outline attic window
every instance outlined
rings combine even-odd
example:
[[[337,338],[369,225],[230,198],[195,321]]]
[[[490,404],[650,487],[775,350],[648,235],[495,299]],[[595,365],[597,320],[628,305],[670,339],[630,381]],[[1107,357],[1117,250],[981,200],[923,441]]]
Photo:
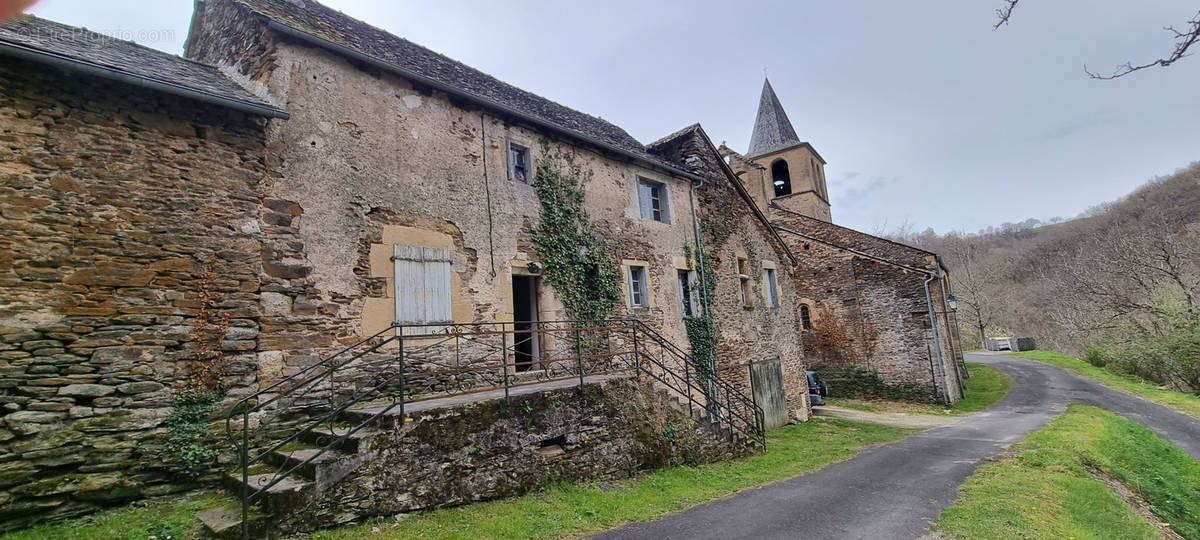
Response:
[[[509,179],[513,181],[529,184],[532,184],[531,163],[531,158],[529,149],[523,146],[510,142],[508,145],[508,157]]]

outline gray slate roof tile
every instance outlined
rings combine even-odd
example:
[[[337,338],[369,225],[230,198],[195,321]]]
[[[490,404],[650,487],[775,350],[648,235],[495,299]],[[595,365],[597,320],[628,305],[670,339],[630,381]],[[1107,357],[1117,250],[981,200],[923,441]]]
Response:
[[[277,110],[272,104],[252,94],[228,78],[214,67],[91,31],[32,16],[0,25],[0,44],[19,47],[57,56],[78,63],[101,67],[121,73],[222,98]]]

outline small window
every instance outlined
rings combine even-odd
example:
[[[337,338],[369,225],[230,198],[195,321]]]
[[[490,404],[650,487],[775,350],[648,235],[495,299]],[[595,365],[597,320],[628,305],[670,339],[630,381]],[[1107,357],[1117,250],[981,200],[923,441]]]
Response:
[[[736,261],[738,278],[739,278],[739,289],[742,303],[744,307],[748,307],[752,306],[750,288],[750,277],[747,273],[748,263],[744,257],[738,257]]]
[[[768,304],[771,308],[775,308],[779,307],[779,299],[776,272],[775,268],[766,268],[764,271],[764,280],[766,288]]]
[[[667,191],[666,185],[660,182],[651,181],[644,178],[638,178],[638,192],[640,212],[642,218],[664,223],[670,223],[670,216]]]
[[[774,189],[775,197],[781,197],[792,193],[792,187],[790,181],[790,176],[789,167],[786,161],[780,159],[771,164],[771,173]]]
[[[515,181],[528,184],[532,183],[531,164],[530,152],[528,148],[510,142],[508,155],[509,167],[509,179]]]
[[[631,307],[638,308],[649,307],[649,297],[646,266],[629,266],[629,283],[630,303]]]
[[[810,309],[807,305],[802,304],[800,307],[800,315],[802,327],[803,330],[812,330],[812,323]]]
[[[695,317],[702,314],[701,305],[699,295],[698,275],[696,271],[690,270],[678,270],[678,291],[681,303],[681,310],[684,317]]]

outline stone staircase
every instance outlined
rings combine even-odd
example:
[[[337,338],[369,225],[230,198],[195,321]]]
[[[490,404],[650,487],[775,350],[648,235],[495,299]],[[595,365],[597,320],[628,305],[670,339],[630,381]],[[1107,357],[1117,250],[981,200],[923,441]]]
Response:
[[[454,394],[417,401],[376,405],[360,396],[284,438],[270,450],[244,462],[254,464],[227,474],[222,480],[230,495],[239,499],[237,508],[221,507],[202,512],[199,517],[213,534],[225,538],[265,536],[281,532],[302,532],[315,527],[288,522],[320,515],[319,526],[331,526],[382,512],[376,507],[391,508],[385,512],[395,513],[423,507],[416,503],[396,503],[392,509],[387,496],[368,501],[358,493],[372,488],[353,483],[391,475],[376,462],[385,451],[394,461],[396,444],[413,445],[406,437],[423,429],[426,437],[437,438],[441,420],[431,422],[431,418],[455,417],[457,411],[498,406],[489,403],[503,402],[507,417],[520,416],[507,407],[510,399],[523,397],[525,415],[530,415],[529,402],[539,403],[541,408],[553,409],[569,389],[580,397],[614,379],[632,380],[635,386],[648,384],[655,401],[675,412],[677,426],[684,414],[704,435],[705,444],[720,444],[736,449],[747,449],[763,444],[761,409],[744,402],[741,417],[725,406],[748,400],[718,378],[712,384],[724,384],[724,399],[712,415],[699,400],[702,393],[695,379],[671,371],[666,358],[635,353],[625,371],[550,379],[550,372],[534,371],[511,373],[506,377],[504,388]],[[562,467],[553,461],[587,459],[587,435],[581,443],[558,434],[539,443],[527,441],[495,445],[499,452],[508,444],[509,456],[487,458],[497,462],[535,454],[547,468]],[[369,349],[310,377],[303,384],[328,376],[331,385],[336,379],[334,372],[394,340],[404,339],[398,336],[373,342],[366,340],[342,352],[362,345]],[[631,323],[635,343],[640,334],[674,355],[671,363],[690,362],[690,358],[636,321]],[[261,401],[242,400],[258,408],[279,398],[280,391],[268,386]],[[623,428],[604,425],[605,414],[584,419],[601,426],[594,432],[602,434]],[[240,414],[243,426],[253,425],[248,412],[234,408],[227,426]],[[385,398],[392,379],[375,383],[376,398]],[[529,437],[518,428],[517,433],[488,434],[484,437]],[[623,465],[606,462],[599,470],[619,470]],[[545,403],[538,394],[556,394],[553,404]],[[425,507],[445,505],[440,499]],[[469,465],[466,474],[473,473],[475,465]],[[249,517],[243,529],[242,515]],[[721,455],[740,455],[735,450]],[[497,419],[500,424],[513,418]],[[271,426],[273,432],[286,433]],[[338,502],[319,502],[323,498]]]

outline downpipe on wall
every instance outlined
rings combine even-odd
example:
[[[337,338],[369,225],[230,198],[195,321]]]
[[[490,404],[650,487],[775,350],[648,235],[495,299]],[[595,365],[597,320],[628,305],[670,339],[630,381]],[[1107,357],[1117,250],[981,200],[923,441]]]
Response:
[[[938,372],[943,384],[943,395],[948,406],[951,402],[949,388],[942,356],[938,330],[936,313],[933,306],[930,287],[930,283],[937,278],[937,272],[932,272],[924,282],[924,290],[927,302],[933,336],[933,342],[934,354],[937,359]]]

